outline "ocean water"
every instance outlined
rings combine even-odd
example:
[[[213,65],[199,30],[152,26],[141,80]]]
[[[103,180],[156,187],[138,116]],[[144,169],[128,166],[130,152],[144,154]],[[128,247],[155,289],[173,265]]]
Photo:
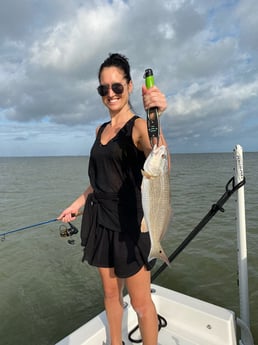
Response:
[[[79,236],[74,236],[75,241],[73,245],[68,243],[66,238],[61,238],[59,232],[60,223],[55,221],[6,236],[5,240],[0,242],[0,345],[52,345],[103,310],[102,288],[96,269],[81,262],[82,251]],[[32,158],[0,158],[0,187],[1,233],[14,229],[55,219],[63,209],[83,191],[88,183],[87,173],[88,157],[34,157]],[[239,315],[237,252],[237,239],[235,227],[235,196],[233,195],[224,206],[225,212],[219,212],[172,263],[170,268],[166,268],[156,279],[155,283],[233,310]],[[163,245],[165,250],[169,256],[207,213],[211,207],[224,193],[226,184],[233,175],[233,156],[230,152],[223,154],[172,154],[171,184],[173,217]],[[251,326],[254,338],[258,344],[258,261],[257,257],[258,227],[257,199],[258,191],[258,153],[244,153],[244,169],[246,178],[245,193],[249,274],[250,314]],[[80,228],[80,218],[73,224]],[[161,263],[157,263],[155,271]]]

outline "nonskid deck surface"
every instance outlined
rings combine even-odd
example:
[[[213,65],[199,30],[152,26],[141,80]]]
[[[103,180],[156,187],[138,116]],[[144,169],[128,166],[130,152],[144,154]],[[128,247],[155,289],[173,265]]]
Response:
[[[189,340],[184,337],[179,335],[175,332],[172,331],[167,328],[165,328],[160,330],[158,340],[158,345],[200,345],[200,343],[190,340]],[[125,345],[134,345],[138,344],[140,345],[143,343],[137,343],[129,341],[125,336],[123,340],[124,340]],[[109,343],[105,343],[105,342],[101,345],[109,345]]]
[[[226,309],[211,304],[159,286],[152,284],[152,295],[157,311],[167,322],[167,326],[161,329],[159,333],[158,345],[237,345],[236,339],[235,322],[234,313]],[[55,345],[109,345],[106,319],[105,312],[103,312]],[[137,344],[128,339],[128,334],[137,324],[137,317],[130,304],[129,298],[127,295],[124,299],[126,306],[124,310],[123,327],[123,339],[126,345],[133,345]],[[131,337],[137,341],[141,338],[138,330]]]

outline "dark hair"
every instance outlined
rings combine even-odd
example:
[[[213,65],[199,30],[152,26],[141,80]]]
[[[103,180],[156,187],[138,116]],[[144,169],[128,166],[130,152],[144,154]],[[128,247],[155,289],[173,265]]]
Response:
[[[118,53],[114,53],[112,54],[110,53],[108,58],[101,64],[98,75],[99,80],[100,82],[101,71],[102,73],[103,68],[107,67],[111,67],[113,66],[118,68],[124,72],[124,77],[127,81],[128,84],[131,80],[130,70],[130,66],[127,57]]]

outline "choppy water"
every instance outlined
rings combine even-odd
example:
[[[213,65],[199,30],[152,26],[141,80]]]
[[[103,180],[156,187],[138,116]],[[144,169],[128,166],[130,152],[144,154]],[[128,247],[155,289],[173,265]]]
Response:
[[[76,236],[75,245],[69,245],[65,239],[59,237],[59,222],[52,223],[9,235],[0,245],[0,344],[5,345],[49,345],[53,344],[103,310],[102,289],[96,269],[81,263],[81,250],[79,236]],[[60,211],[82,192],[87,184],[87,165],[88,161],[86,157],[47,157],[45,158],[0,158],[0,201],[1,219],[0,232],[6,231],[56,218]],[[239,315],[237,277],[237,259],[235,221],[235,197],[233,196],[225,205],[225,213],[218,213],[213,219],[173,262],[171,268],[166,270],[156,279],[155,283],[231,309]],[[218,200],[224,192],[226,183],[233,175],[233,163],[232,154],[197,154],[173,155],[171,181],[174,215],[164,246],[169,255],[209,211],[212,204]],[[258,153],[244,153],[244,168],[247,181],[245,188],[247,228],[251,322],[254,337],[258,343],[258,273],[257,244],[258,240],[257,207]],[[73,223],[79,227],[80,219]]]

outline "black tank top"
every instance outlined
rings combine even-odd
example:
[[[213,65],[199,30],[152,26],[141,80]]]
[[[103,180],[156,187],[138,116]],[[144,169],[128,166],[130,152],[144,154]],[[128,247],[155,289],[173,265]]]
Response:
[[[140,190],[142,179],[141,168],[142,170],[145,159],[145,156],[143,152],[137,149],[132,140],[132,130],[134,123],[138,116],[135,116],[130,119],[108,143],[104,145],[101,144],[101,135],[104,129],[109,122],[104,123],[99,129],[95,142],[91,150],[89,165],[89,175],[91,186],[95,192],[108,192],[117,193],[122,196],[123,195],[132,192],[136,189]]]
[[[137,149],[132,140],[132,131],[134,123],[138,116],[133,116],[106,145],[101,145],[101,134],[106,126],[109,122],[104,123],[99,129],[96,139],[91,150],[88,171],[91,185],[94,191],[91,202],[98,204],[97,219],[97,223],[115,231],[130,231],[131,234],[139,234],[141,222],[143,215],[141,196],[141,188],[142,176],[141,171],[145,160],[145,156],[143,152]]]

